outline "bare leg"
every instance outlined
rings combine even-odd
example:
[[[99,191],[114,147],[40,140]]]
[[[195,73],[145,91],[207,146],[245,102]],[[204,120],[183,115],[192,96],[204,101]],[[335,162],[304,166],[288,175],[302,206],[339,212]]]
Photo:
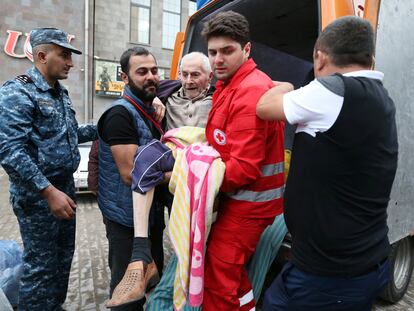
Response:
[[[114,307],[118,306],[142,299],[144,296],[147,288],[154,286],[159,280],[158,272],[155,264],[151,256],[148,232],[149,215],[154,194],[154,188],[144,194],[133,192],[133,206],[134,228],[134,244],[131,258],[131,262],[128,266],[123,278],[120,283],[116,286],[111,299],[106,304],[107,307]],[[140,249],[141,247],[146,249]]]
[[[148,238],[148,230],[149,216],[151,205],[153,200],[154,192],[154,188],[144,194],[141,194],[134,191],[133,194],[133,208],[134,230],[134,237],[144,237]]]

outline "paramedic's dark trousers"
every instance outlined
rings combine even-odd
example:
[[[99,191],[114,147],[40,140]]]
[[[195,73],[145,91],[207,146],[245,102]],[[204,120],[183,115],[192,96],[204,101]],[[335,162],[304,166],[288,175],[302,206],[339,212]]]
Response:
[[[373,268],[370,272],[356,277],[348,278],[320,277],[303,271],[297,268],[290,262],[286,264],[265,294],[263,307],[263,311],[367,311],[371,311],[373,302],[375,298],[382,290],[389,281],[389,262],[387,260]]]

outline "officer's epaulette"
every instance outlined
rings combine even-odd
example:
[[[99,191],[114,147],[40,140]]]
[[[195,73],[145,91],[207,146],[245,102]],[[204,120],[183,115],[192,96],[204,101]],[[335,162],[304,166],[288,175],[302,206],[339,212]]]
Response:
[[[33,81],[28,75],[22,74],[24,75],[20,75],[15,78],[15,80],[16,80],[22,83],[22,84],[33,83]]]

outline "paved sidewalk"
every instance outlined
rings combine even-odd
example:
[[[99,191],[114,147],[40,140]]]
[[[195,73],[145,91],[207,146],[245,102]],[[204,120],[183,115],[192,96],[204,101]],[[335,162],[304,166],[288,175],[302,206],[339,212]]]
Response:
[[[84,196],[78,200],[76,243],[76,249],[72,265],[69,288],[66,301],[64,308],[68,311],[86,311],[109,310],[104,306],[104,302],[108,299],[109,289],[109,280],[110,272],[107,263],[107,259],[106,255],[108,250],[107,242],[101,214],[94,198],[90,196]],[[17,221],[11,209],[1,199],[0,210],[0,239],[8,239],[15,240],[22,245]]]
[[[108,299],[110,273],[107,262],[108,245],[102,220],[102,216],[94,197],[88,195],[78,199],[77,223],[76,242],[76,249],[71,271],[69,289],[65,306],[66,311],[72,311],[83,310],[87,311],[98,310],[109,310],[104,306],[104,302]]]

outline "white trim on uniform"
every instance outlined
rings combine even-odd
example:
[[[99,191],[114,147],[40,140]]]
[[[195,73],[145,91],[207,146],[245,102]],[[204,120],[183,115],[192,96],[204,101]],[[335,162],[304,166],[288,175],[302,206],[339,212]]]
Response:
[[[239,298],[240,303],[240,307],[249,303],[254,299],[253,292],[253,290],[251,290],[247,293],[243,296],[244,297]]]

